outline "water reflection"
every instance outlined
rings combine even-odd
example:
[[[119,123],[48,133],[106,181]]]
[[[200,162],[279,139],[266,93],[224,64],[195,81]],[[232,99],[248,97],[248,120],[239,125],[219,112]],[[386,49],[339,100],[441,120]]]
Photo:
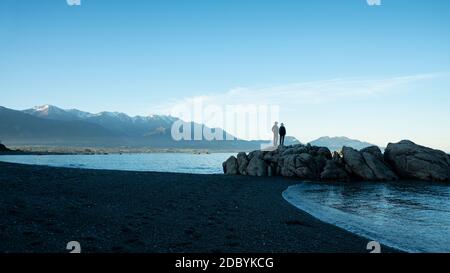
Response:
[[[450,252],[450,186],[445,184],[413,181],[405,182],[373,183],[366,182],[356,183],[303,183],[290,187],[283,193],[283,197],[292,204],[324,221],[331,223],[361,235],[407,251],[416,252],[426,251],[433,252]]]

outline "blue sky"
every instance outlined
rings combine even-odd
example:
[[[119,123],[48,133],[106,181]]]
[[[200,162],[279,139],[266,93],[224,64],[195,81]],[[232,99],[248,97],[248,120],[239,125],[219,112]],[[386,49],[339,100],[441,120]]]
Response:
[[[80,7],[68,6],[65,0],[1,0],[0,5],[0,75],[1,105],[16,109],[24,109],[36,105],[51,104],[66,108],[77,108],[91,112],[120,111],[133,115],[161,112],[173,105],[201,97],[212,103],[264,103],[270,98],[281,106],[280,118],[287,124],[290,133],[305,142],[324,135],[344,135],[369,141],[379,145],[408,138],[422,144],[450,151],[450,0],[382,0],[382,6],[368,6],[365,0],[138,0],[82,0]]]

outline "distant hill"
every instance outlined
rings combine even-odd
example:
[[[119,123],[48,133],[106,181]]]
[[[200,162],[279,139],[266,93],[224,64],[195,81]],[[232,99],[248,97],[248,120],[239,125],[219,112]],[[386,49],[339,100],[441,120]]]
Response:
[[[0,107],[0,139],[9,145],[23,145],[109,147],[126,147],[198,149],[245,151],[258,149],[262,143],[268,141],[248,141],[236,139],[232,141],[203,140],[187,141],[183,140],[179,141],[172,140],[171,129],[173,123],[180,120],[174,117],[161,115],[131,117],[123,113],[115,112],[103,112],[94,114],[74,109],[67,110],[49,105],[44,105],[21,111]],[[194,139],[194,129],[211,129],[203,125],[187,121],[186,125],[192,127],[191,139]],[[220,128],[212,130],[225,137],[229,134]]]
[[[70,141],[76,139],[82,140],[100,138],[113,138],[119,136],[114,132],[96,124],[78,120],[65,121],[45,119],[34,116],[20,111],[9,109],[4,107],[0,107],[0,139],[5,142],[8,141],[23,142],[21,141],[35,140],[40,143],[43,140],[48,141],[52,141],[56,143],[62,140]]]
[[[25,110],[22,112],[38,117],[52,120],[67,121],[83,121],[99,125],[121,135],[132,137],[140,137],[158,134],[172,127],[172,123],[179,119],[169,116],[155,115],[145,117],[139,116],[131,117],[123,113],[117,112],[103,112],[96,114],[94,114],[74,109],[65,110],[51,105],[44,105]]]
[[[54,120],[69,121],[78,120],[82,120],[84,116],[82,111],[74,110],[64,110],[60,108],[50,105],[45,105],[41,106],[37,106],[33,108],[24,110],[22,112],[32,115],[36,117],[50,119]],[[76,114],[79,112],[81,114]],[[86,115],[88,114],[87,112]]]
[[[366,142],[364,142],[359,140],[351,139],[347,137],[332,137],[324,136],[310,142],[311,145],[318,146],[328,147],[331,151],[339,151],[341,150],[343,146],[351,147],[358,150],[368,147],[373,145],[373,144]]]
[[[285,146],[294,145],[301,144],[301,142],[294,137],[292,136],[286,136],[285,139]]]
[[[6,147],[6,146],[1,143],[0,144],[0,152],[7,152],[12,151]]]

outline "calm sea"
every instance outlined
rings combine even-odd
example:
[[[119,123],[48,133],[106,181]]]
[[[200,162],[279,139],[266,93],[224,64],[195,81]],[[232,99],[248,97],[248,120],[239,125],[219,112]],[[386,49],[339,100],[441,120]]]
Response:
[[[340,227],[349,231],[407,252],[450,252],[450,185],[415,181],[379,183],[364,182],[339,184],[309,183],[305,182],[290,187],[283,193],[283,197],[293,205],[321,220]]]
[[[136,171],[147,171],[170,172],[185,173],[208,174],[214,174],[223,173],[222,164],[228,157],[236,154],[228,153],[194,154],[182,153],[147,153],[145,154],[119,154],[97,155],[8,155],[0,156],[0,161],[15,163],[53,166],[58,167],[65,167],[95,169],[121,170]]]

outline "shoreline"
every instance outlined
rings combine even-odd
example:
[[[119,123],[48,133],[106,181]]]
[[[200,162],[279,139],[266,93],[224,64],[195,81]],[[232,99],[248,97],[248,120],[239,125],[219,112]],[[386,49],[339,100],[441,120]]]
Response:
[[[360,229],[355,230],[354,227],[352,232],[349,228],[350,227],[346,227],[339,225],[341,224],[334,224],[326,220],[321,217],[316,215],[316,217],[314,214],[315,212],[303,206],[299,203],[294,200],[288,200],[293,197],[291,197],[288,192],[290,187],[292,187],[293,186],[289,186],[282,194],[284,199],[292,205],[300,210],[325,223],[331,224],[335,226],[345,230],[353,234],[360,236],[369,240],[373,240],[380,243],[382,245],[384,245],[402,252],[409,253],[411,253],[418,252],[410,249],[404,249],[395,245],[395,244],[383,238],[370,238],[370,235],[367,234],[367,231],[364,231]]]
[[[119,148],[115,147],[114,148],[108,147],[65,147],[29,146],[13,146],[15,145],[9,147],[10,151],[0,151],[0,155],[97,155],[120,154],[143,154],[166,153],[196,154],[206,154],[229,153],[233,153],[237,154],[242,150],[224,149],[194,149],[187,148],[183,149],[177,148],[137,148],[123,147]],[[245,152],[251,152],[249,150]]]
[[[75,240],[80,242],[84,252],[213,253],[317,253],[368,253],[366,246],[369,240],[317,219],[293,206],[283,199],[282,192],[289,186],[299,182],[295,180],[277,177],[261,178],[232,176],[126,171],[95,170],[27,165],[0,162],[1,211],[0,224],[0,252],[67,252],[65,246],[67,242]],[[382,252],[401,252],[383,245]]]
[[[179,150],[175,151],[169,150],[164,150],[142,151],[129,151],[123,152],[117,151],[109,152],[91,151],[93,152],[87,151],[86,152],[80,151],[70,151],[66,152],[60,151],[37,151],[15,150],[0,152],[0,156],[3,155],[111,155],[134,154],[157,154],[168,153],[191,154],[195,155],[202,154],[206,154],[229,153],[239,153],[235,151],[185,151]]]

